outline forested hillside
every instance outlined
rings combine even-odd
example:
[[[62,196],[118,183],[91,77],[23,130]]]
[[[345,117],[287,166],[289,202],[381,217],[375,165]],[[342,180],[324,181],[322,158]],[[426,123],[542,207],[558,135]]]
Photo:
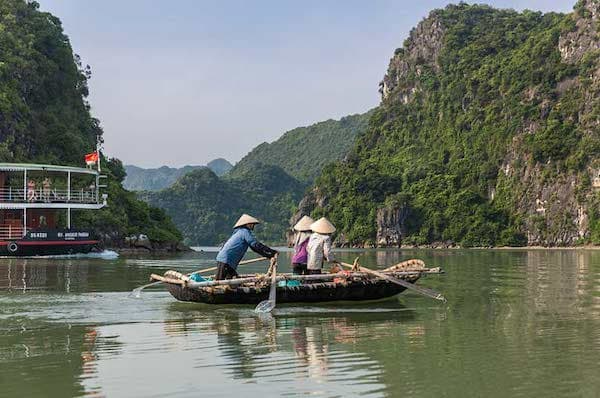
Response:
[[[90,68],[82,65],[78,57],[73,54],[68,38],[63,32],[60,20],[49,13],[39,11],[38,3],[19,0],[1,0],[0,5],[0,162],[42,162],[63,165],[83,166],[83,155],[95,149],[96,137],[102,135],[101,123],[90,115],[90,106],[86,99],[88,95],[87,82],[91,75]],[[108,176],[109,207],[99,211],[77,213],[73,224],[83,227],[91,226],[113,244],[119,244],[126,235],[145,233],[156,243],[162,245],[174,244],[182,237],[164,212],[136,199],[135,195],[122,189],[121,183],[125,174],[121,162],[115,159],[102,159],[107,167],[103,170]]]
[[[156,191],[170,187],[178,178],[196,169],[206,167],[213,171],[217,176],[221,176],[227,173],[233,166],[225,159],[220,158],[211,161],[205,166],[192,166],[188,165],[180,168],[175,168],[164,166],[157,168],[143,168],[132,165],[125,165],[126,177],[124,181],[124,187],[129,190],[138,191],[147,190],[152,191]]]
[[[328,215],[339,228],[339,244],[392,246],[418,244],[478,246],[505,245],[571,245],[589,242],[600,243],[599,180],[600,160],[600,90],[599,35],[600,2],[580,1],[570,15],[526,11],[498,10],[484,5],[451,5],[442,10],[435,10],[412,31],[402,47],[396,50],[381,85],[382,101],[368,127],[345,160],[327,168],[301,206],[302,211]]]
[[[372,111],[362,114],[350,115],[337,120],[328,120],[305,127],[299,127],[286,132],[277,140],[271,143],[263,143],[259,145],[238,162],[230,173],[235,177],[246,173],[259,163],[271,165],[279,167],[291,176],[306,183],[312,183],[320,173],[324,166],[343,157],[352,147],[358,134],[365,131],[367,123]]]
[[[228,173],[220,178],[207,169],[196,170],[183,176],[171,187],[162,191],[141,193],[140,197],[152,204],[165,209],[183,233],[188,244],[219,244],[230,234],[232,226],[242,212],[250,213],[266,222],[256,231],[260,237],[270,242],[280,243],[285,241],[285,233],[288,228],[289,220],[306,189],[326,164],[341,159],[353,144],[357,135],[363,132],[370,113],[345,117],[338,121],[332,120],[290,130],[272,144],[264,143],[255,148]]]
[[[179,228],[183,231],[187,244],[220,244],[231,234],[232,226],[243,212],[255,215],[265,222],[258,231],[260,237],[272,242],[283,242],[283,230],[293,209],[293,205],[302,197],[304,186],[277,167],[260,164],[252,172],[234,179],[226,179],[220,178],[207,168],[197,169],[183,176],[170,188],[157,192],[142,192],[140,197],[159,207],[165,209]]]

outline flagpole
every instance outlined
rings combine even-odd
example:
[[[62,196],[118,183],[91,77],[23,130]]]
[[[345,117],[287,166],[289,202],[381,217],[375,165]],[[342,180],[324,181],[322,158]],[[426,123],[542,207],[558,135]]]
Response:
[[[97,146],[96,150],[98,158],[97,161],[97,169],[99,173],[101,172],[101,168],[100,161],[101,163],[100,148],[100,137],[98,134],[97,139]]]

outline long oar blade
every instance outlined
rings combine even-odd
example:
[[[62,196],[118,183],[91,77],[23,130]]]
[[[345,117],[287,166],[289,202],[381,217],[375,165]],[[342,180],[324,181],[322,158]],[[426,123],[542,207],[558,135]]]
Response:
[[[409,289],[417,292],[421,294],[429,297],[443,302],[447,302],[447,300],[442,294],[431,289],[416,285],[407,281],[393,277],[383,274],[381,274],[383,278],[403,286]]]
[[[373,274],[373,275],[397,284],[426,296],[443,302],[447,302],[446,298],[441,294],[433,290],[424,287],[418,286],[407,281],[393,277],[371,269],[361,266],[359,267],[363,271]],[[346,263],[342,263],[343,266],[351,268],[355,266]]]
[[[255,313],[265,313],[272,312],[276,305],[276,290],[277,280],[276,270],[277,266],[276,257],[272,261],[272,266],[271,283],[268,300],[261,301],[255,308]]]
[[[276,305],[276,303],[270,300],[264,300],[259,303],[255,308],[255,312],[258,313],[267,313],[272,312]]]

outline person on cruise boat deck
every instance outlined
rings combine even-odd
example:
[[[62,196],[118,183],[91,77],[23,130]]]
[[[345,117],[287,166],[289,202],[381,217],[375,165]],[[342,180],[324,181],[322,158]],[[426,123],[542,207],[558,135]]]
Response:
[[[32,202],[36,200],[37,199],[36,190],[36,184],[34,180],[30,179],[27,184],[27,197],[28,201]]]
[[[308,274],[320,274],[322,269],[324,260],[333,263],[338,263],[333,254],[332,249],[332,241],[331,236],[337,229],[324,217],[311,224],[310,228],[313,232],[308,242],[307,249],[308,254],[307,267]]]
[[[43,200],[46,202],[50,202],[51,184],[51,180],[47,177],[43,180],[42,184],[42,188]]]
[[[254,228],[260,221],[249,215],[243,214],[239,219],[234,226],[234,231],[232,235],[220,250],[216,258],[217,262],[217,267],[216,280],[229,279],[237,277],[237,267],[239,263],[244,256],[248,248],[265,257],[271,258],[278,252],[261,243],[257,240],[252,232]]]
[[[293,274],[300,275],[307,275],[307,263],[308,259],[307,246],[311,234],[310,225],[315,221],[310,217],[305,215],[299,220],[293,228],[296,232],[294,240],[294,253],[292,257],[292,264]]]

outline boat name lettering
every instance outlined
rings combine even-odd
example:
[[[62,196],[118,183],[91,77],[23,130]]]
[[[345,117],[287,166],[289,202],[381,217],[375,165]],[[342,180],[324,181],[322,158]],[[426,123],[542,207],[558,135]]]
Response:
[[[47,238],[47,233],[43,232],[38,232],[36,233],[30,233],[30,237],[33,238]]]
[[[89,236],[89,232],[68,232],[62,233],[64,232],[58,232],[57,236],[60,238],[72,239],[73,238],[88,238]]]

